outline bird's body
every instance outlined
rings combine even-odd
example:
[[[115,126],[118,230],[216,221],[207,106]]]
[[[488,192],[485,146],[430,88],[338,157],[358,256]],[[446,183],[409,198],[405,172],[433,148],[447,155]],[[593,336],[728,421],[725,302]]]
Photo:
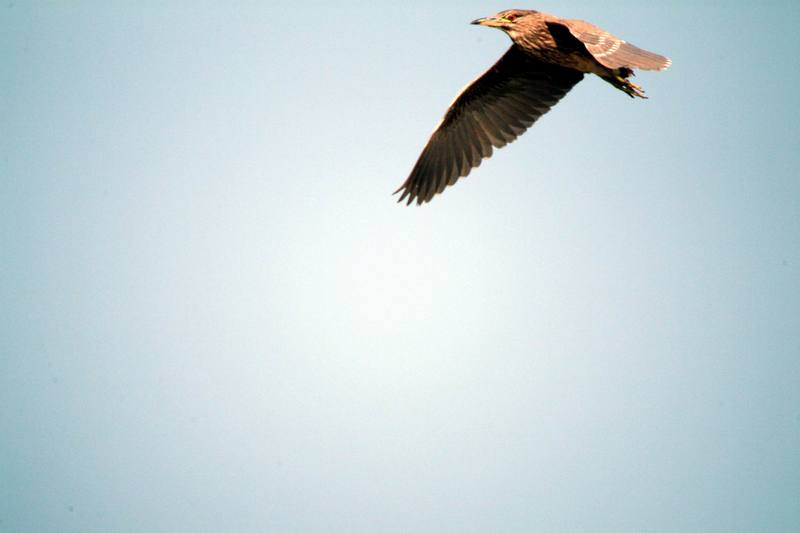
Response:
[[[434,131],[408,178],[396,192],[403,191],[399,201],[424,203],[468,173],[492,154],[492,147],[499,148],[514,140],[561,99],[586,74],[595,74],[632,97],[645,98],[642,89],[629,81],[634,69],[664,70],[672,63],[668,58],[638,48],[587,22],[561,18],[531,10],[508,10],[491,17],[477,20],[472,23],[503,29],[514,43],[498,62],[459,93]]]

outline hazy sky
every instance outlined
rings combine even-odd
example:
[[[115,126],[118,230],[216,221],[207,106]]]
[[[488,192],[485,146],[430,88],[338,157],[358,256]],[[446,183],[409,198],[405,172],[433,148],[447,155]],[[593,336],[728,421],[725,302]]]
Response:
[[[800,74],[800,2],[543,2],[530,5],[491,1],[383,2],[31,2],[3,0],[0,17],[0,531],[614,531],[799,531],[800,523]],[[501,32],[468,23],[508,7],[527,7],[591,22],[675,62],[668,71],[637,76],[651,99],[634,101],[595,77],[582,82],[529,132],[423,208],[398,206],[389,194],[405,179],[428,135],[457,91],[496,60],[510,43]]]

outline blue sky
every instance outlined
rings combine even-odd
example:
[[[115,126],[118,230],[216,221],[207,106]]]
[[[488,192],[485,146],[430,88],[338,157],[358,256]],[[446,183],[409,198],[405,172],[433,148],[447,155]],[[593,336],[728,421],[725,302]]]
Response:
[[[800,113],[797,104],[800,7],[795,2],[661,2],[507,4],[491,1],[296,3],[10,2],[0,4],[0,118],[0,531],[798,531],[800,521]],[[509,7],[526,7],[596,23],[620,37],[674,59],[669,71],[637,76],[651,99],[634,101],[597,78],[586,79],[525,135],[425,207],[401,207],[389,195],[404,180],[432,128],[459,89],[494,62],[509,45],[503,33],[467,23]]]

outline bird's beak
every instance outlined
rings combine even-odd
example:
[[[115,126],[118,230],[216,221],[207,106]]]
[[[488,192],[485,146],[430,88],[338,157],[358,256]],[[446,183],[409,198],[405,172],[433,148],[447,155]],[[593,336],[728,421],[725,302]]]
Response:
[[[481,25],[491,27],[500,27],[504,25],[504,24],[508,22],[507,20],[495,17],[487,17],[481,18],[475,20],[470,23],[476,25]]]

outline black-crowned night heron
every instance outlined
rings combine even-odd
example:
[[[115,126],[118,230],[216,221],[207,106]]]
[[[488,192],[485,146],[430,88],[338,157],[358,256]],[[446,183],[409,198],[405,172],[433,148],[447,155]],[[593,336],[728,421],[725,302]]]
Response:
[[[514,140],[560,100],[586,74],[595,74],[631,97],[645,98],[643,89],[629,81],[635,68],[647,70],[664,70],[672,63],[668,58],[641,49],[587,22],[561,18],[531,10],[508,10],[491,17],[474,20],[473,24],[498,28],[506,32],[514,43],[497,63],[459,93],[432,134],[406,181],[395,193],[402,191],[399,201],[422,204],[471,171],[492,154],[492,147],[500,148]]]

